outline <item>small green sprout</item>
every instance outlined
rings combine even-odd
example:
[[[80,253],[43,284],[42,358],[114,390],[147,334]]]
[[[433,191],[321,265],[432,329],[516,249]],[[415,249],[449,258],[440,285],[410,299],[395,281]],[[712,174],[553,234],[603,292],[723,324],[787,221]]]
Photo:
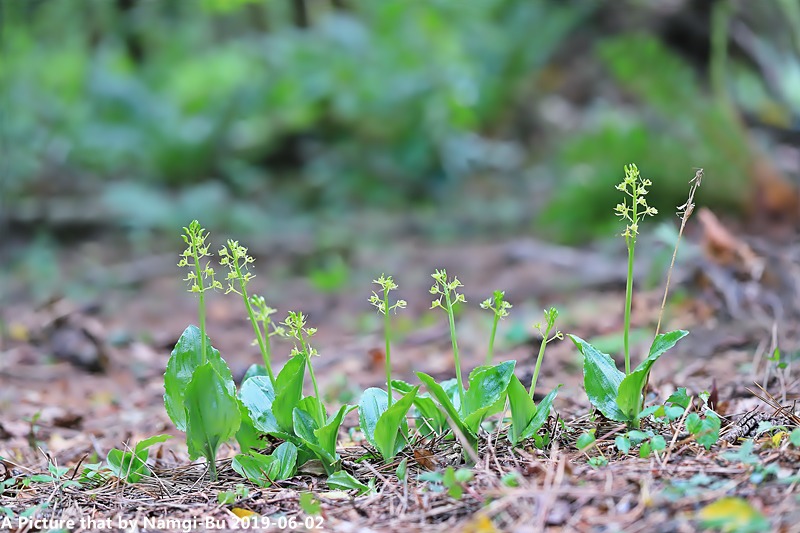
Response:
[[[382,290],[382,297],[373,291],[369,301],[384,317],[385,357],[386,377],[387,381],[388,407],[391,407],[393,398],[392,393],[390,344],[391,331],[390,328],[390,312],[405,308],[408,303],[404,300],[398,300],[391,306],[389,302],[389,292],[398,288],[392,277],[386,277],[382,274],[377,280],[373,280],[373,283],[378,284]]]
[[[431,309],[440,308],[444,310],[448,315],[451,340],[455,364],[459,398],[462,409],[465,404],[465,396],[455,329],[454,309],[457,304],[467,302],[462,294],[456,291],[463,286],[456,276],[448,280],[446,269],[438,270],[438,268],[432,276],[435,281],[429,292],[434,295],[438,295],[437,299],[432,301]],[[444,303],[441,301],[444,297]]]
[[[657,210],[647,205],[646,196],[649,192],[647,188],[653,184],[650,180],[642,178],[636,165],[632,163],[624,167],[625,177],[622,182],[617,185],[616,189],[624,193],[630,200],[626,198],[614,208],[616,213],[626,223],[626,227],[622,235],[625,239],[628,252],[628,265],[626,291],[624,338],[625,374],[630,374],[630,352],[629,339],[633,281],[634,254],[636,241],[638,234],[639,223],[647,216],[653,216],[657,214]]]
[[[542,340],[539,351],[529,391],[530,398],[534,398],[534,393],[545,351],[546,345],[550,342],[556,339],[562,340],[565,337],[561,331],[557,331],[551,336],[552,331],[559,313],[555,306],[549,309],[544,311],[545,324],[539,323],[533,325],[539,331],[542,336]]]
[[[512,306],[510,303],[504,300],[504,291],[495,290],[492,297],[483,301],[479,306],[483,309],[491,310],[494,315],[493,322],[486,359],[486,364],[491,366],[493,359],[493,355],[496,332],[499,320],[508,316],[509,310]]]
[[[319,355],[316,349],[311,346],[308,341],[317,331],[317,329],[306,327],[307,320],[305,315],[301,312],[290,311],[287,317],[282,324],[286,329],[286,335],[300,342],[300,348],[296,344],[291,351],[291,356],[300,354],[305,358],[313,386],[315,395],[320,411],[320,420],[324,421],[327,417],[323,406],[322,399],[311,361],[311,357]]]
[[[193,220],[188,227],[183,227],[184,233],[182,237],[187,246],[180,256],[178,267],[187,267],[191,269],[184,280],[189,282],[190,287],[189,291],[198,294],[199,298],[198,307],[198,317],[201,336],[201,352],[204,363],[206,355],[206,348],[205,307],[204,294],[207,290],[222,289],[222,284],[215,279],[215,271],[211,266],[210,261],[206,260],[206,264],[202,267],[202,261],[206,258],[212,256],[209,252],[210,245],[205,242],[209,234],[202,228],[197,220]]]
[[[247,285],[255,277],[249,270],[248,265],[254,263],[254,258],[247,253],[249,249],[240,245],[238,241],[229,239],[226,245],[219,250],[220,264],[228,267],[229,271],[226,278],[228,285],[226,294],[232,292],[241,296],[245,305],[264,363],[269,378],[274,387],[276,383],[271,364],[271,351],[269,341],[269,333],[267,328],[265,336],[259,326],[259,318],[267,322],[270,314],[276,311],[267,307],[262,297],[258,300],[248,296]],[[254,302],[259,306],[254,310]]]

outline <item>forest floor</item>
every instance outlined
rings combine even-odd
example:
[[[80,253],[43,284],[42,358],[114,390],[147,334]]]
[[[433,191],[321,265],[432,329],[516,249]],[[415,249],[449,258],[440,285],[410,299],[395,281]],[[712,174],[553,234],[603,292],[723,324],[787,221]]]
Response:
[[[360,496],[326,487],[324,479],[308,471],[264,489],[247,483],[229,467],[236,447],[223,445],[219,481],[210,483],[203,462],[190,463],[182,435],[169,420],[163,404],[163,374],[170,351],[186,325],[195,322],[196,302],[185,290],[174,254],[153,256],[139,275],[88,303],[59,297],[39,306],[21,301],[0,310],[4,328],[0,346],[0,530],[73,529],[194,530],[243,528],[267,517],[275,529],[355,531],[694,531],[715,524],[724,531],[800,531],[800,450],[788,436],[798,424],[793,401],[798,396],[796,359],[800,354],[800,249],[775,240],[736,237],[714,218],[697,225],[682,246],[664,329],[689,329],[691,334],[653,367],[647,403],[661,403],[681,386],[696,398],[705,391],[723,422],[721,439],[707,450],[675,424],[652,428],[666,437],[667,449],[644,458],[618,453],[613,442],[626,428],[592,414],[583,387],[580,355],[569,340],[548,344],[537,392],[563,384],[548,425],[552,445],[541,451],[531,445],[514,448],[490,426],[483,436],[473,479],[457,495],[433,482],[417,480],[418,473],[460,464],[461,455],[453,441],[416,441],[401,455],[410,461],[407,485],[395,476],[396,465],[357,461],[366,446],[357,432],[341,431],[344,467],[360,480],[376,479],[376,493]],[[467,369],[483,363],[492,317],[476,305],[500,288],[514,307],[500,325],[495,360],[517,360],[516,371],[523,383],[530,380],[541,339],[532,324],[542,320],[543,307],[559,307],[558,330],[592,340],[612,354],[620,353],[624,295],[624,256],[619,250],[562,248],[528,239],[440,246],[414,240],[393,242],[390,250],[361,247],[347,258],[348,280],[325,293],[289,273],[302,257],[261,253],[257,245],[254,286],[280,314],[301,309],[319,331],[314,340],[321,356],[313,361],[325,396],[335,402],[356,403],[361,390],[383,384],[383,342],[379,318],[369,304],[370,282],[388,264],[409,308],[397,313],[393,357],[397,378],[414,380],[414,371],[424,371],[439,379],[453,377],[449,334],[444,313],[429,310],[431,273],[442,266],[464,282],[467,307],[458,318],[459,342]],[[208,333],[238,379],[260,356],[239,298],[219,293],[209,300]],[[632,338],[636,354],[645,352],[658,316],[670,250],[643,242],[634,303]],[[104,460],[109,451],[164,432],[177,437],[153,448],[151,475],[132,485],[111,477],[92,483],[74,484],[83,465]],[[575,445],[578,436],[595,428],[596,444],[580,452]],[[239,491],[234,503],[218,503],[218,493]],[[278,342],[274,351],[283,362],[290,345]],[[300,494],[312,491],[320,507],[306,501],[301,507]],[[38,527],[20,517],[56,519]],[[345,428],[358,427],[357,414],[346,418]],[[48,464],[67,468],[56,475],[48,474]]]

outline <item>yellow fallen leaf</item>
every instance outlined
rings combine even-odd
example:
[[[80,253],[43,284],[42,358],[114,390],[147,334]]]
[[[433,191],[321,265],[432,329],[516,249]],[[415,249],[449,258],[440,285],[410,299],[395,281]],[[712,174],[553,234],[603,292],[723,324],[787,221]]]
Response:
[[[235,507],[231,509],[231,512],[239,518],[248,518],[256,516],[259,516],[258,513],[242,508]]]
[[[771,444],[773,448],[778,448],[780,445],[783,439],[787,434],[786,432],[781,431],[774,434],[771,439]]]
[[[737,497],[726,497],[718,500],[701,509],[698,516],[705,527],[718,528],[727,533],[764,531],[769,529],[769,523],[762,514],[744,499]]]
[[[11,340],[22,342],[27,342],[29,339],[29,331],[27,327],[23,324],[18,322],[11,322],[8,326],[8,333]]]
[[[480,514],[475,516],[468,522],[464,526],[462,530],[465,533],[497,533],[497,530],[488,516],[484,514]]]

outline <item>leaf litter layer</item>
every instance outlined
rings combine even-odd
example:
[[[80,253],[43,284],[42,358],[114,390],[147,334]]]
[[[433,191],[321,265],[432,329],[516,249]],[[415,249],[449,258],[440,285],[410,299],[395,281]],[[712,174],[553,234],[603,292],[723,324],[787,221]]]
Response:
[[[248,484],[230,468],[230,458],[220,462],[218,482],[210,483],[202,465],[188,465],[184,452],[173,444],[164,444],[153,459],[152,475],[131,486],[113,478],[77,486],[55,482],[18,483],[21,478],[48,471],[36,448],[47,450],[53,462],[71,467],[60,480],[75,478],[73,467],[94,450],[101,457],[132,435],[145,436],[168,427],[158,404],[146,405],[160,394],[159,374],[142,376],[128,387],[139,388],[139,412],[152,414],[116,426],[116,433],[97,426],[91,402],[65,413],[44,413],[24,424],[4,414],[0,455],[5,458],[0,476],[7,484],[1,504],[18,513],[43,503],[43,514],[131,518],[161,516],[180,517],[211,516],[234,522],[233,509],[269,515],[304,513],[299,495],[310,490],[319,501],[326,529],[421,530],[461,528],[476,531],[509,530],[560,530],[691,531],[718,515],[739,514],[741,524],[759,525],[753,511],[770,518],[773,529],[790,531],[798,522],[796,495],[798,449],[788,437],[798,424],[793,415],[793,376],[774,357],[768,328],[752,328],[760,320],[759,301],[734,300],[719,289],[735,293],[739,286],[716,284],[712,280],[737,267],[712,259],[693,268],[712,283],[684,286],[694,291],[695,299],[685,310],[691,319],[681,323],[722,321],[721,331],[738,331],[738,337],[717,340],[717,350],[703,349],[704,339],[660,363],[650,390],[662,401],[682,385],[697,393],[709,390],[717,410],[725,416],[720,443],[707,451],[686,431],[665,431],[666,449],[643,460],[633,451],[623,458],[616,449],[615,438],[625,431],[625,426],[598,416],[590,419],[578,384],[563,375],[573,357],[566,344],[553,347],[561,367],[544,365],[543,377],[549,387],[564,379],[575,394],[563,394],[555,408],[566,421],[566,428],[552,416],[546,425],[552,444],[543,451],[529,445],[514,449],[496,432],[481,431],[477,464],[457,499],[438,481],[418,481],[417,474],[461,466],[462,456],[459,443],[416,441],[387,467],[379,460],[363,460],[369,445],[341,447],[343,468],[364,484],[374,479],[377,494],[362,496],[327,487],[318,472],[303,473],[265,489],[252,486],[233,503],[218,504],[215,496]],[[36,344],[19,342],[7,350],[2,379],[18,391],[36,361]],[[63,365],[38,385],[50,394],[36,398],[36,381],[27,381],[20,408],[58,404],[59,391],[47,383],[75,380],[97,381]],[[443,349],[439,335],[408,350],[433,360]],[[533,354],[525,347],[510,348],[508,356],[523,352],[517,369],[523,383],[533,366]],[[610,328],[599,320],[572,330],[590,338]],[[798,336],[786,323],[780,325],[783,345],[790,348]],[[408,459],[408,486],[400,482],[395,474],[401,458]],[[595,442],[583,451],[575,449],[579,438],[594,429]],[[791,299],[783,300],[785,316],[800,316]],[[367,371],[358,379],[363,387],[381,382]],[[753,447],[744,455],[737,439],[753,439]],[[327,369],[352,369],[345,357]],[[725,497],[742,497],[749,506],[743,509]],[[482,328],[481,321],[466,314],[461,320]],[[472,346],[473,362],[480,360],[483,347]],[[75,327],[87,335],[104,335],[87,327]],[[696,351],[710,354],[712,359],[697,362]],[[758,434],[765,421],[778,428]],[[116,359],[112,364],[132,369],[133,364]],[[772,289],[766,281],[757,287],[767,295]],[[652,321],[645,310],[640,310],[642,324]],[[68,420],[79,411],[87,422]],[[720,509],[706,507],[719,501],[729,506]],[[749,326],[736,329],[736,315]],[[325,341],[335,352],[338,338]],[[68,313],[78,323],[83,313]],[[754,377],[766,389],[760,391],[753,383]],[[735,249],[745,262],[749,255]],[[788,406],[776,414],[776,404]]]

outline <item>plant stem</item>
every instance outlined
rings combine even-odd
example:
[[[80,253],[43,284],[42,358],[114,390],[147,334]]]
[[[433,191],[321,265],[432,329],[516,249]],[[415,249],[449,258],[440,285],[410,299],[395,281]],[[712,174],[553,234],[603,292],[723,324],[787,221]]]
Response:
[[[550,331],[550,328],[548,328],[545,333],[543,340],[540,347],[531,383],[529,393],[530,398],[533,399],[536,385],[547,343],[549,342],[548,339]]]
[[[240,282],[241,291],[252,327],[256,335],[257,340],[265,365],[269,378],[274,388],[276,385],[276,380],[271,365],[271,361],[269,343],[269,339],[265,342],[261,329],[259,326],[251,306],[243,283]]]
[[[493,323],[492,329],[490,335],[489,344],[489,348],[487,353],[486,364],[491,365],[493,361],[493,350],[495,339],[496,332],[498,324],[500,318],[499,314],[495,313]]]
[[[218,477],[216,465],[216,461],[215,460],[212,460],[208,461],[210,473],[210,478],[212,482],[217,481]]]
[[[304,354],[311,379],[319,408],[319,422],[320,426],[324,425],[327,417],[325,413],[321,397],[311,361],[311,359],[306,341],[301,332],[300,337],[302,352]]]
[[[387,383],[387,408],[392,406],[392,399],[393,392],[391,380],[391,368],[390,345],[390,338],[391,334],[390,329],[390,319],[389,312],[390,312],[388,296],[389,290],[389,286],[384,286],[384,325],[385,347],[385,367]]]
[[[631,319],[632,290],[633,286],[634,249],[635,245],[634,237],[630,237],[628,244],[628,265],[626,285],[625,318],[624,316],[624,336],[625,374],[630,375],[630,356],[629,335]]]
[[[198,316],[199,326],[201,334],[201,364],[205,364],[207,355],[206,336],[205,311],[204,292],[198,249],[195,243],[192,248],[196,278],[196,282],[199,289]]]
[[[239,282],[240,292],[247,310],[248,316],[256,336],[257,341],[270,380],[274,388],[276,385],[276,380],[271,365],[270,351],[267,336],[267,341],[265,344],[264,336],[259,326],[251,305],[249,299],[246,289],[246,284],[237,260],[233,259],[233,266]],[[268,329],[266,334],[269,334]]]
[[[465,405],[464,390],[460,364],[460,360],[457,343],[455,328],[454,314],[450,295],[450,291],[445,288],[444,292],[449,322],[450,333],[456,370],[459,398],[460,402],[459,411],[463,410]]]

